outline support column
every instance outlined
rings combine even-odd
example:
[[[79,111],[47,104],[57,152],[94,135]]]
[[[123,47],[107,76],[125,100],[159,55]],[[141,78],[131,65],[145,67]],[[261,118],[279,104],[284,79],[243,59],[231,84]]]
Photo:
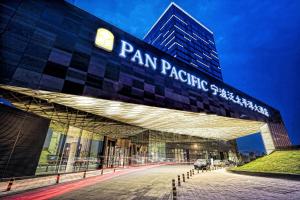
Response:
[[[77,148],[77,142],[71,142],[70,145],[69,154],[66,168],[66,172],[72,172],[73,170],[75,159],[76,152]]]
[[[275,149],[274,141],[273,140],[270,129],[268,124],[267,123],[261,127],[260,130],[260,131],[263,141],[267,154],[268,154],[272,153]]]

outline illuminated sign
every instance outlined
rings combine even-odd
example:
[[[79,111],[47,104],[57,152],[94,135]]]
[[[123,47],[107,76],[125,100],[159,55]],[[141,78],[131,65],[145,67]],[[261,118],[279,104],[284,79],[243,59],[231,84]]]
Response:
[[[114,35],[108,30],[103,28],[99,28],[97,31],[95,40],[95,44],[96,46],[101,48],[107,51],[111,52],[113,49],[114,39]]]
[[[267,109],[253,102],[248,99],[237,94],[214,83],[209,83],[209,81],[201,78],[184,70],[177,66],[172,65],[170,62],[162,58],[160,59],[150,54],[137,49],[130,43],[124,40],[121,40],[120,49],[118,53],[119,57],[130,60],[131,62],[136,63],[141,66],[147,68],[157,71],[164,76],[168,77],[181,82],[202,91],[210,93],[215,96],[218,96],[227,101],[231,102],[240,106],[262,114],[269,117],[269,113]],[[97,34],[95,43],[97,47],[103,48],[109,51],[112,51],[114,38],[113,34],[105,29],[101,28],[97,30]]]
[[[160,73],[164,75],[192,86],[204,91],[208,91],[208,82],[205,80],[201,80],[200,78],[193,75],[181,69],[178,70],[177,67],[173,66],[167,61],[163,59],[159,60]],[[149,67],[156,71],[157,69],[158,64],[158,60],[157,58],[146,53],[143,54],[139,49],[135,50],[133,46],[129,43],[123,40],[121,40],[121,49],[119,55],[119,56],[123,58],[128,58],[126,57],[130,56],[130,61],[135,62],[142,66],[149,68]]]
[[[219,86],[215,84],[209,83],[208,81],[190,73],[176,66],[171,65],[171,63],[164,59],[158,59],[157,57],[149,55],[148,53],[143,53],[140,49],[135,49],[133,45],[126,41],[121,40],[121,46],[119,54],[120,57],[127,59],[129,58],[131,62],[136,63],[143,67],[150,68],[155,71],[159,71],[162,75],[167,76],[174,79],[205,92],[209,92],[215,96],[219,96],[224,99],[251,110],[262,114],[269,117],[269,114],[267,109],[263,107],[256,104],[249,100]]]

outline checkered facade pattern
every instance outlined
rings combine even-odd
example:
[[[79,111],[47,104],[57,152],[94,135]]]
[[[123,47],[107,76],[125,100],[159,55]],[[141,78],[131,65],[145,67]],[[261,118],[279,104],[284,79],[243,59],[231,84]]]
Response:
[[[1,14],[1,65],[0,78],[1,84],[13,85],[23,87],[100,98],[159,107],[195,112],[201,112],[236,118],[240,118],[283,124],[279,111],[206,74],[135,37],[64,1],[20,1],[5,1],[0,4],[2,10]],[[270,117],[258,113],[225,100],[220,97],[201,91],[152,71],[148,68],[142,67],[125,59],[120,58],[117,53],[119,46],[115,46],[115,51],[110,53],[98,48],[94,44],[96,30],[100,27],[104,27],[112,32],[115,37],[115,44],[119,44],[121,40],[125,40],[144,50],[167,60],[187,71],[223,86],[265,106],[270,111]]]

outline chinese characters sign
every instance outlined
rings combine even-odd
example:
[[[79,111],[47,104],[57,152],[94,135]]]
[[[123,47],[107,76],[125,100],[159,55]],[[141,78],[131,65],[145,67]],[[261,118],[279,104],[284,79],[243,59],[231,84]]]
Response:
[[[233,92],[226,90],[223,88],[219,87],[214,84],[211,84],[210,87],[211,90],[213,95],[218,96],[228,101],[232,102],[241,106],[247,108],[251,110],[262,114],[268,117],[269,117],[269,113],[267,109],[261,106],[256,104],[249,100],[245,98],[235,94]]]

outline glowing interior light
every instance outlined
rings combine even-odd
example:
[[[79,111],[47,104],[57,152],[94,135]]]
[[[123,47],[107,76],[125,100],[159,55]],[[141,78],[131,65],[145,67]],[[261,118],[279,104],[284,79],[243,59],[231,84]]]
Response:
[[[128,112],[126,112],[125,117],[128,118],[133,118],[139,115],[145,111],[145,107],[143,106],[142,106],[138,105],[140,106],[136,106]]]
[[[97,28],[97,32],[95,40],[95,45],[98,47],[110,52],[113,50],[114,39],[114,35],[108,30],[103,28],[99,28],[98,30]]]
[[[96,103],[95,99],[87,97],[81,96],[77,96],[72,99],[74,99],[76,104],[86,106],[90,106],[95,104]]]
[[[121,107],[121,103],[119,102],[112,102],[114,101],[110,102],[109,106],[106,107],[105,112],[106,114],[110,116],[117,115],[122,112],[120,105]]]

